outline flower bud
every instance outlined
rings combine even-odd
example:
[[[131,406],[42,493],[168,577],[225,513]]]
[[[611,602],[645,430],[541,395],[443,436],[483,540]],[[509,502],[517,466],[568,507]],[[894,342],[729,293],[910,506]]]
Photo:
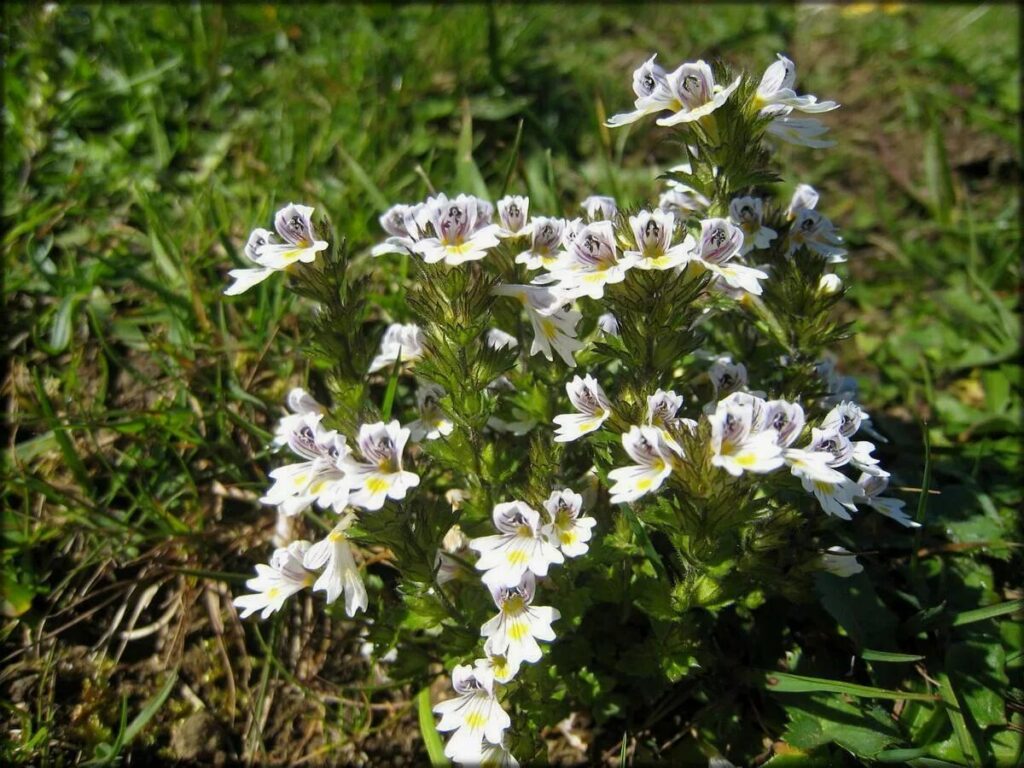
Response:
[[[837,274],[830,273],[822,276],[819,282],[818,291],[826,296],[830,296],[839,292],[842,288],[842,281]]]

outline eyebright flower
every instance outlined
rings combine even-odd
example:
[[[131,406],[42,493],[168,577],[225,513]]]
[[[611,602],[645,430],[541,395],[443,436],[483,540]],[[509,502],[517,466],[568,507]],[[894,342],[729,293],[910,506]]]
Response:
[[[486,343],[491,349],[500,350],[506,348],[513,348],[518,346],[518,340],[513,336],[497,328],[490,328],[486,334]]]
[[[542,353],[551,362],[553,348],[569,367],[575,367],[574,353],[585,345],[576,338],[576,326],[582,316],[579,312],[563,308],[564,298],[554,289],[533,285],[503,284],[495,287],[492,292],[496,295],[513,297],[519,300],[526,308],[534,333],[530,354]]]
[[[389,235],[385,242],[372,247],[371,256],[376,257],[389,253],[414,253],[416,242],[424,236],[419,220],[425,206],[421,203],[416,205],[401,204],[393,206],[379,218],[380,225]]]
[[[565,258],[555,265],[550,276],[550,281],[557,281],[558,287],[566,297],[573,298],[586,295],[598,300],[604,296],[604,285],[622,282],[628,269],[636,263],[637,257],[624,255],[622,259],[618,258],[613,225],[609,220],[589,223],[574,239]]]
[[[672,471],[674,456],[673,450],[664,440],[659,428],[644,426],[632,426],[628,432],[622,435],[623,447],[636,464],[611,470],[607,476],[615,483],[610,489],[612,503],[626,503],[637,499],[649,492],[657,490]]]
[[[316,239],[311,220],[314,208],[290,203],[275,214],[275,227],[278,237],[285,242],[276,242],[268,230],[256,229],[250,235],[245,250],[246,257],[258,267],[232,270],[228,273],[236,281],[224,291],[226,295],[236,295],[242,293],[270,276],[273,272],[285,270],[297,262],[308,263],[315,261],[317,254],[329,247],[327,242]]]
[[[783,448],[789,447],[794,441],[798,439],[805,425],[805,418],[803,408],[797,403],[793,403],[783,400],[772,400],[764,404],[763,422],[765,427],[772,429],[776,432],[778,445]]]
[[[460,195],[452,200],[440,200],[433,204],[430,210],[430,219],[435,236],[424,238],[416,243],[416,249],[428,264],[442,261],[452,266],[484,258],[488,249],[498,245],[497,227],[488,224],[478,229],[478,220],[487,214],[489,207],[481,209],[483,202],[466,195]]]
[[[711,67],[702,60],[684,64],[666,77],[668,88],[675,100],[669,107],[675,114],[657,120],[657,124],[663,126],[671,126],[686,122],[691,122],[707,116],[723,105],[740,83],[742,77],[737,77],[732,83],[724,87],[715,83]]]
[[[440,407],[439,400],[446,394],[443,388],[431,382],[420,382],[416,395],[419,414],[419,418],[407,425],[413,442],[420,442],[424,440],[433,440],[450,434],[455,426]]]
[[[821,428],[826,430],[834,429],[847,438],[852,437],[860,428],[863,421],[868,419],[868,415],[854,402],[842,401],[837,405],[822,419]]]
[[[880,496],[888,487],[888,476],[881,476],[862,473],[857,482],[860,492],[856,498],[856,502],[866,504],[881,514],[894,520],[905,527],[914,528],[920,527],[920,523],[916,522],[903,510],[905,505],[902,500]]]
[[[269,475],[275,482],[260,502],[278,506],[285,515],[292,516],[299,514],[315,502],[323,509],[332,508],[339,514],[348,503],[351,483],[343,468],[343,463],[350,451],[343,436],[332,430],[325,429],[321,423],[323,414],[308,411],[297,418],[285,417],[290,429],[286,436],[287,443],[294,453],[305,460],[276,468]]]
[[[582,201],[581,206],[584,210],[588,222],[609,221],[615,218],[618,210],[617,202],[613,197],[594,195],[588,197]]]
[[[245,618],[258,611],[262,611],[260,618],[265,619],[281,608],[287,598],[313,584],[315,576],[303,567],[303,558],[310,545],[309,541],[297,541],[284,548],[276,549],[272,555],[269,565],[256,564],[257,577],[247,580],[246,585],[255,594],[247,594],[235,598],[233,604],[238,608],[242,609],[241,618]]]
[[[789,143],[814,149],[828,148],[835,145],[835,141],[818,138],[830,129],[816,118],[801,118],[789,116],[778,116],[766,127],[766,133],[773,135]]]
[[[709,369],[709,377],[715,392],[715,397],[718,398],[747,386],[748,378],[746,367],[741,363],[733,363],[730,358],[724,357],[716,360]]]
[[[480,679],[490,684],[490,681],[501,683],[508,683],[515,677],[521,666],[521,662],[513,663],[505,656],[498,654],[489,654],[484,658],[478,659],[474,662],[475,672]]]
[[[836,231],[831,221],[817,211],[806,209],[799,209],[789,230],[787,255],[792,256],[801,246],[825,257],[828,263],[840,263],[845,261],[846,250],[841,247],[843,240]]]
[[[529,228],[527,223],[529,206],[529,197],[509,195],[497,201],[497,209],[500,222],[500,227],[496,234],[500,238],[524,236],[529,234]]]
[[[648,270],[666,270],[681,266],[689,259],[696,245],[694,238],[688,233],[683,242],[672,247],[671,242],[675,229],[675,218],[673,214],[660,210],[639,212],[636,216],[629,216],[629,222],[638,250],[625,252],[625,256],[634,260],[637,268]]]
[[[562,253],[561,248],[566,225],[565,219],[542,217],[536,217],[531,220],[529,226],[531,241],[530,248],[518,254],[515,259],[516,263],[524,264],[530,271],[542,268],[550,269],[556,265]]]
[[[804,489],[815,496],[823,510],[828,514],[846,520],[852,519],[850,513],[857,511],[854,501],[860,491],[857,485],[845,475],[832,467],[830,463],[835,461],[834,455],[827,451],[796,449],[787,449],[785,453],[785,461],[790,467],[792,474],[800,479]]]
[[[379,510],[387,497],[396,500],[404,499],[408,489],[419,485],[419,475],[402,469],[402,453],[410,434],[408,429],[402,428],[396,419],[386,425],[382,422],[361,425],[356,443],[363,458],[357,459],[352,455],[345,457],[343,464],[346,472],[351,478],[353,490],[349,500],[352,505],[368,510]]]
[[[767,249],[778,235],[773,229],[763,226],[763,202],[760,198],[750,197],[739,197],[732,200],[729,207],[729,219],[742,229],[744,239],[741,254],[745,254],[754,249]]]
[[[323,568],[323,572],[312,586],[314,591],[325,591],[327,604],[332,603],[344,593],[346,614],[351,617],[360,610],[365,611],[368,604],[367,594],[354,560],[350,545],[344,531],[351,522],[351,518],[338,524],[325,539],[309,547],[304,554],[302,562],[304,568],[314,571]]]
[[[849,463],[853,455],[854,449],[853,443],[834,426],[826,429],[812,428],[812,438],[807,450],[829,454],[830,458],[828,464],[832,467],[840,467]]]
[[[569,489],[554,491],[544,503],[544,507],[551,521],[543,526],[541,533],[567,557],[576,557],[586,553],[589,549],[587,542],[592,538],[592,529],[596,524],[596,519],[589,517],[580,517],[583,503],[583,497]]]
[[[500,612],[481,626],[481,636],[487,638],[484,647],[485,653],[504,655],[510,664],[535,663],[543,656],[537,640],[552,641],[556,638],[550,624],[561,616],[553,607],[532,605],[536,587],[534,574],[526,572],[517,587],[491,587],[492,597]]]
[[[528,570],[538,576],[546,576],[549,565],[564,563],[564,556],[541,535],[540,514],[520,500],[497,504],[493,510],[493,523],[500,533],[470,540],[469,547],[481,554],[475,568],[485,572],[481,580],[490,588],[507,587],[517,587]]]
[[[792,221],[798,214],[802,210],[814,210],[819,200],[819,193],[811,186],[807,184],[798,184],[794,191],[792,198],[786,212],[786,217],[788,221]]]
[[[481,755],[481,759],[479,764],[480,768],[519,768],[519,763],[503,744],[485,744]]]
[[[665,70],[655,62],[655,54],[633,72],[633,90],[637,97],[634,103],[635,108],[633,112],[616,114],[606,121],[607,127],[617,127],[634,122],[647,115],[670,109],[675,100],[669,87]]]
[[[695,252],[695,259],[723,280],[731,287],[742,289],[754,295],[760,295],[762,290],[758,280],[765,279],[769,276],[762,271],[739,264],[728,262],[738,255],[743,245],[743,231],[726,219],[707,219],[701,221],[701,237]]]
[[[764,473],[773,471],[783,465],[782,451],[778,444],[778,436],[774,429],[757,429],[763,422],[765,410],[763,401],[747,393],[734,393],[718,403],[715,413],[710,417],[711,431],[712,465],[725,469],[729,474],[738,477],[745,471]]]
[[[834,575],[845,578],[861,573],[864,569],[853,554],[841,546],[833,546],[821,555],[820,563],[823,569]]]
[[[417,324],[404,324],[393,323],[387,328],[381,342],[380,352],[374,358],[369,369],[369,374],[383,369],[390,370],[400,358],[404,362],[413,362],[419,359],[423,353],[423,333]]]
[[[821,113],[833,110],[840,106],[834,101],[819,101],[812,95],[798,96],[794,90],[796,71],[794,63],[782,54],[777,54],[777,61],[772,63],[766,70],[756,91],[755,103],[761,106],[761,114],[788,114],[793,110],[809,113]]]
[[[275,436],[273,440],[273,445],[279,447],[287,444],[293,431],[302,427],[305,422],[303,417],[307,414],[325,414],[327,409],[301,387],[295,387],[287,393],[286,404],[291,413],[281,418],[275,431]]]
[[[509,716],[502,708],[494,693],[492,681],[486,681],[470,665],[458,665],[453,669],[452,676],[453,687],[457,696],[434,705],[433,712],[442,717],[436,728],[441,732],[454,731],[445,748],[445,756],[454,761],[471,765],[480,765],[485,744],[501,745],[504,732],[511,723]]]
[[[600,384],[589,374],[582,379],[577,375],[565,385],[569,399],[579,413],[573,414],[563,414],[555,417],[553,422],[559,426],[554,439],[557,442],[569,442],[598,429],[611,414],[611,406]]]

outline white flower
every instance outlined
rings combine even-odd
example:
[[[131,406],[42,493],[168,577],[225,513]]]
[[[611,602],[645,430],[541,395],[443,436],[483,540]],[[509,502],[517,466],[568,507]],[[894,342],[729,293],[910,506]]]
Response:
[[[367,593],[355,563],[345,530],[351,522],[350,519],[338,524],[326,538],[308,548],[303,557],[302,563],[305,568],[311,570],[325,569],[313,585],[313,591],[325,591],[327,604],[331,604],[344,593],[346,614],[351,618],[359,610],[365,611],[368,604]]]
[[[805,425],[805,416],[802,407],[797,403],[793,403],[783,400],[773,400],[764,403],[763,416],[763,426],[776,432],[778,445],[783,448],[789,447],[794,441],[798,439]]]
[[[872,454],[875,447],[873,443],[866,441],[851,441],[853,450],[850,459],[850,464],[856,468],[869,475],[876,477],[887,478],[890,474],[879,466],[879,460],[875,458]]]
[[[311,220],[314,208],[290,203],[275,214],[275,227],[278,237],[285,242],[276,242],[270,232],[264,229],[256,229],[250,235],[245,250],[246,257],[258,267],[232,270],[228,273],[236,281],[224,291],[226,295],[236,295],[242,293],[270,276],[273,272],[285,270],[297,262],[308,263],[315,261],[317,254],[328,247],[328,243],[316,239]]]
[[[672,448],[665,442],[659,428],[644,426],[632,426],[628,432],[622,435],[623,447],[636,464],[611,470],[607,477],[615,483],[610,489],[612,503],[623,503],[632,501],[649,492],[657,490],[672,471],[674,457]]]
[[[611,406],[600,384],[589,374],[581,379],[578,375],[565,385],[568,396],[578,413],[557,415],[553,420],[558,426],[554,440],[558,442],[569,442],[598,429],[611,414]]]
[[[419,485],[419,478],[417,474],[402,469],[402,454],[410,433],[408,429],[402,428],[396,419],[386,425],[382,422],[361,425],[357,439],[357,443],[362,457],[361,461],[350,455],[345,458],[343,463],[346,472],[351,478],[353,490],[349,500],[351,504],[371,511],[381,509],[386,498],[397,500],[404,499],[408,489]]]
[[[517,587],[491,587],[492,597],[500,612],[483,624],[480,631],[482,636],[487,638],[484,647],[485,653],[503,655],[512,666],[523,662],[536,663],[543,656],[537,640],[552,641],[556,638],[550,624],[561,616],[553,607],[532,605],[535,592],[535,576],[527,571]]]
[[[671,126],[686,122],[691,122],[707,116],[724,104],[732,93],[739,85],[741,77],[737,77],[732,83],[724,87],[715,83],[711,67],[702,60],[684,64],[666,77],[668,87],[675,101],[669,106],[676,114],[657,120],[657,124],[663,126]]]
[[[868,415],[855,402],[847,401],[842,401],[831,410],[823,419],[821,425],[822,429],[835,429],[845,437],[851,437],[860,429],[862,422],[868,419]]]
[[[450,265],[457,265],[465,262],[485,258],[488,249],[498,245],[497,227],[488,224],[478,229],[478,218],[485,218],[490,204],[467,195],[460,195],[452,200],[439,200],[430,207],[430,219],[435,236],[424,238],[414,246],[427,263],[445,262]]]
[[[479,768],[519,768],[519,763],[503,744],[486,744],[483,749],[479,766]]]
[[[497,328],[490,328],[486,333],[485,341],[488,347],[496,350],[500,350],[506,348],[510,349],[518,346],[518,340],[513,336]]]
[[[390,208],[378,219],[381,226],[389,236],[384,242],[373,247],[371,251],[371,256],[376,257],[389,253],[413,253],[415,249],[415,244],[423,235],[418,219],[424,208],[423,204],[412,205],[398,204]]]
[[[795,189],[789,205],[786,211],[786,216],[787,220],[792,221],[800,210],[811,210],[815,209],[819,200],[819,193],[810,185],[800,183]]]
[[[800,479],[805,490],[815,496],[823,510],[828,514],[847,520],[851,519],[850,512],[856,511],[855,499],[860,491],[857,485],[845,475],[830,466],[835,459],[831,452],[796,449],[788,449],[785,453],[785,461],[790,467],[792,474]]]
[[[603,335],[616,336],[620,336],[619,325],[617,319],[613,313],[608,312],[599,316],[597,320],[597,326]]]
[[[835,468],[843,466],[850,462],[853,456],[854,448],[853,443],[834,426],[826,429],[812,428],[812,438],[807,450],[813,452],[822,452],[830,455],[828,465]]]
[[[763,202],[760,198],[750,197],[737,197],[730,202],[729,211],[730,220],[742,229],[744,239],[741,254],[745,254],[754,249],[767,249],[778,235],[775,231],[763,225]]]
[[[518,254],[515,259],[516,263],[524,264],[530,271],[542,268],[549,269],[555,266],[562,254],[561,248],[566,226],[565,219],[542,217],[536,217],[531,220],[529,227],[531,241],[529,249]]]
[[[754,295],[760,295],[762,290],[758,280],[765,279],[769,276],[762,271],[736,263],[727,263],[740,253],[744,238],[743,231],[727,219],[716,218],[701,220],[701,237],[694,254],[696,260],[723,280],[731,287],[745,290]]]
[[[710,203],[707,197],[691,187],[676,181],[672,187],[661,194],[659,198],[658,208],[666,212],[677,213],[684,217],[688,214],[706,210]]]
[[[798,209],[788,234],[788,246],[787,255],[792,256],[801,246],[825,257],[828,263],[840,263],[845,261],[846,250],[842,247],[843,239],[837,234],[831,221],[815,210]]]
[[[709,376],[717,398],[747,386],[748,378],[745,366],[741,363],[733,363],[730,358],[724,357],[715,360],[709,370]]]
[[[605,285],[622,282],[628,269],[636,263],[637,257],[624,255],[622,259],[618,259],[613,224],[609,221],[591,222],[577,234],[568,249],[568,254],[553,267],[550,279],[558,282],[558,287],[568,299],[586,295],[596,299],[603,298]]]
[[[761,473],[770,472],[783,465],[782,451],[778,444],[778,435],[774,429],[759,429],[766,413],[765,402],[747,393],[734,393],[718,403],[716,410],[710,418],[711,430],[712,465],[726,470],[729,474],[738,477],[745,471]]]
[[[476,675],[489,686],[495,682],[506,684],[511,681],[517,674],[521,666],[521,662],[512,663],[508,658],[499,654],[488,654],[485,658],[477,659],[474,663]]]
[[[419,418],[409,424],[410,439],[414,442],[437,439],[442,436],[447,436],[453,431],[454,425],[440,407],[439,401],[445,394],[444,389],[436,384],[429,382],[420,382],[416,393]]]
[[[686,428],[691,431],[696,427],[696,422],[690,419],[679,419],[676,415],[684,402],[684,398],[673,391],[666,391],[659,389],[647,398],[647,424],[659,429],[666,444],[681,456],[684,451],[671,434],[670,429]]]
[[[662,270],[671,269],[682,265],[689,259],[696,243],[693,237],[687,233],[682,243],[672,246],[671,242],[675,229],[675,219],[674,214],[660,210],[642,211],[628,219],[639,251],[626,251],[624,255],[636,259],[636,268],[651,270]]]
[[[286,403],[291,413],[281,418],[275,430],[275,436],[273,440],[273,446],[279,447],[287,444],[293,431],[301,428],[304,423],[304,415],[309,414],[325,414],[327,409],[301,387],[295,387],[287,394]]]
[[[574,353],[585,346],[576,337],[576,326],[582,316],[578,311],[562,308],[564,300],[556,290],[534,285],[503,284],[495,287],[492,292],[496,295],[507,296],[518,299],[526,308],[534,333],[530,354],[542,353],[551,362],[553,348],[569,367],[575,367]]]
[[[433,712],[442,717],[436,728],[441,732],[454,731],[445,748],[445,756],[454,761],[471,765],[479,765],[483,759],[484,742],[494,745],[501,745],[504,732],[511,723],[509,716],[502,708],[493,691],[493,682],[485,683],[470,665],[457,665],[452,672],[453,687],[457,695],[434,706]]]
[[[281,608],[288,597],[313,584],[315,576],[302,566],[303,558],[310,545],[308,541],[295,541],[286,548],[276,549],[272,555],[269,565],[256,564],[257,577],[247,580],[246,586],[255,593],[235,597],[233,604],[238,608],[242,609],[241,618],[245,618],[258,611],[262,611],[260,618],[265,619]]]
[[[496,235],[500,238],[524,236],[530,233],[527,223],[529,204],[529,197],[510,195],[497,200],[497,209],[500,225]]]
[[[795,81],[795,67],[792,61],[780,54],[777,60],[766,69],[755,96],[755,104],[760,107],[760,114],[776,116],[766,131],[792,143],[815,148],[831,146],[834,142],[816,138],[829,130],[819,120],[812,118],[794,118],[788,116],[795,110],[806,113],[822,113],[836,109],[839,105],[832,101],[819,102],[814,95],[798,96],[793,88]]]
[[[802,118],[788,116],[780,116],[773,119],[766,128],[766,132],[794,145],[817,149],[835,146],[835,141],[818,138],[830,130],[819,119],[806,117]]]
[[[544,503],[544,507],[552,521],[542,527],[542,534],[553,544],[558,547],[566,557],[576,557],[586,553],[589,549],[588,541],[592,538],[592,529],[596,524],[596,519],[589,517],[580,517],[583,503],[583,497],[569,489],[554,491]]]
[[[349,501],[351,480],[344,471],[343,462],[350,451],[345,442],[345,438],[334,430],[327,430],[321,425],[322,413],[308,412],[294,417],[285,417],[290,427],[285,440],[294,453],[305,460],[276,468],[268,475],[275,481],[266,495],[260,499],[261,503],[276,505],[287,517],[299,514],[315,502],[323,509],[331,508],[340,513]]]
[[[564,563],[564,556],[541,535],[540,514],[520,500],[497,504],[493,510],[493,523],[500,533],[471,540],[468,546],[481,554],[475,568],[485,572],[482,579],[489,588],[518,586],[524,574],[529,571],[538,576],[546,576],[549,565]]]
[[[656,54],[635,70],[633,74],[633,90],[637,97],[634,103],[635,108],[633,112],[616,114],[606,121],[607,127],[617,127],[634,122],[645,116],[672,108],[675,100],[669,87],[665,70],[655,63]]]
[[[888,487],[888,477],[862,473],[857,482],[859,493],[855,500],[859,503],[864,503],[870,506],[876,511],[894,520],[905,527],[914,528],[920,527],[920,523],[913,520],[907,513],[903,511],[905,504],[902,500],[880,496]]]
[[[394,323],[387,328],[382,338],[380,350],[372,362],[368,373],[372,373],[384,369],[390,370],[400,358],[404,363],[416,361],[423,355],[423,333],[417,324],[404,324]]]
[[[841,546],[833,546],[821,555],[821,565],[823,569],[839,577],[846,578],[861,573],[864,569],[853,554]]]
[[[617,202],[613,197],[607,196],[592,195],[582,201],[581,206],[584,210],[588,222],[607,221],[614,219],[618,210]]]
[[[840,277],[833,273],[822,275],[819,281],[818,290],[822,295],[829,296],[834,295],[842,289],[842,281]]]
[[[777,61],[772,63],[766,70],[756,91],[755,101],[761,108],[761,114],[788,114],[793,110],[809,113],[821,113],[833,110],[840,106],[834,101],[819,102],[815,96],[811,95],[798,96],[794,89],[796,73],[794,62],[781,54],[777,54]]]

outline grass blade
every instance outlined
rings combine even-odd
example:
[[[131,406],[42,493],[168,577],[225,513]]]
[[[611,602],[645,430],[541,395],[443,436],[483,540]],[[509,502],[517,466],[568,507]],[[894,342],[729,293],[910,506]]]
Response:
[[[424,687],[417,696],[417,704],[419,728],[424,741],[431,765],[436,768],[450,765],[444,753],[444,746],[436,727],[431,707],[429,687]]]
[[[933,694],[895,691],[856,684],[820,678],[809,677],[779,672],[767,672],[765,680],[766,689],[778,693],[796,693],[829,692],[859,697],[898,700],[934,701],[941,698]]]
[[[914,662],[922,660],[926,657],[921,655],[879,651],[868,649],[864,649],[861,654],[861,658],[867,661],[900,663],[903,662]]]
[[[1018,599],[955,614],[952,621],[952,626],[962,626],[981,621],[1002,616],[1024,610],[1024,599]]]

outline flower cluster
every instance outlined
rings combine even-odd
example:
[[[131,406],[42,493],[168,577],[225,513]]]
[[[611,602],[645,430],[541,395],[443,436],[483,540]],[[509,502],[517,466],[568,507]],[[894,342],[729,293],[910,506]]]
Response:
[[[534,604],[538,578],[547,577],[550,566],[584,554],[588,551],[595,519],[582,515],[583,497],[569,489],[552,492],[539,512],[520,500],[497,504],[493,510],[493,524],[499,533],[470,540],[467,546],[480,554],[475,567],[483,573],[482,582],[489,589],[498,613],[481,626],[479,634],[486,639],[483,647],[484,657],[477,659],[472,667],[465,665],[455,667],[451,676],[457,697],[438,703],[433,711],[442,717],[437,727],[441,732],[453,731],[445,750],[446,756],[463,765],[478,765],[495,757],[511,765],[518,765],[503,744],[504,732],[512,722],[499,702],[497,684],[507,684],[517,675],[523,663],[536,663],[543,657],[539,641],[551,642],[556,638],[551,624],[561,617],[558,609]]]
[[[307,586],[343,603],[349,617],[370,606],[350,537],[387,549],[402,577],[402,597],[433,602],[444,619],[430,625],[439,637],[463,616],[449,597],[475,605],[481,646],[476,658],[442,651],[456,695],[434,706],[447,757],[461,764],[518,765],[509,752],[528,730],[513,725],[522,666],[540,662],[561,614],[544,598],[599,562],[623,587],[644,581],[605,549],[619,545],[653,574],[658,552],[626,538],[655,527],[680,555],[695,542],[735,536],[720,552],[738,551],[745,542],[728,525],[706,530],[702,505],[732,516],[736,528],[797,510],[813,537],[866,506],[906,527],[916,527],[899,500],[885,495],[890,477],[874,455],[877,434],[828,357],[815,368],[815,336],[837,339],[826,316],[843,283],[831,270],[847,256],[841,236],[818,208],[819,195],[810,185],[798,184],[788,204],[761,185],[776,177],[756,164],[768,155],[759,142],[770,135],[810,147],[824,147],[825,126],[813,117],[839,105],[794,91],[795,68],[785,56],[769,66],[759,83],[696,60],[667,73],[651,57],[633,73],[634,109],[608,119],[607,126],[625,126],[649,115],[680,133],[687,161],[668,169],[668,187],[657,200],[628,204],[600,194],[583,198],[577,211],[536,211],[526,195],[508,194],[492,203],[480,196],[436,194],[418,203],[394,205],[379,218],[386,238],[368,251],[375,258],[401,253],[423,278],[408,298],[409,317],[349,316],[332,269],[314,267],[319,254],[345,266],[315,234],[310,207],[289,204],[275,215],[275,233],[254,229],[244,253],[256,267],[232,270],[228,294],[239,294],[280,270],[331,306],[338,336],[356,336],[365,320],[376,329],[362,356],[334,353],[340,396],[333,413],[300,388],[290,393],[273,442],[297,458],[270,471],[271,485],[261,499],[289,523],[309,516],[331,533],[317,542],[284,540],[234,603],[244,613],[268,617]],[[809,568],[850,576],[863,569],[853,553],[835,545],[818,553]],[[696,550],[678,578],[693,580],[744,566]],[[685,614],[690,583],[670,585],[657,620],[666,622],[667,604]],[[595,517],[631,524],[594,539]],[[458,591],[473,573],[488,590]],[[585,516],[579,478],[592,480]],[[589,553],[597,554],[552,574],[552,568]],[[587,371],[565,382],[562,365]],[[765,390],[750,389],[748,366]],[[405,468],[408,452],[424,476]],[[379,411],[370,393],[386,390]],[[733,131],[721,131],[726,120],[744,123]],[[745,136],[741,147],[728,146],[729,136]]]

